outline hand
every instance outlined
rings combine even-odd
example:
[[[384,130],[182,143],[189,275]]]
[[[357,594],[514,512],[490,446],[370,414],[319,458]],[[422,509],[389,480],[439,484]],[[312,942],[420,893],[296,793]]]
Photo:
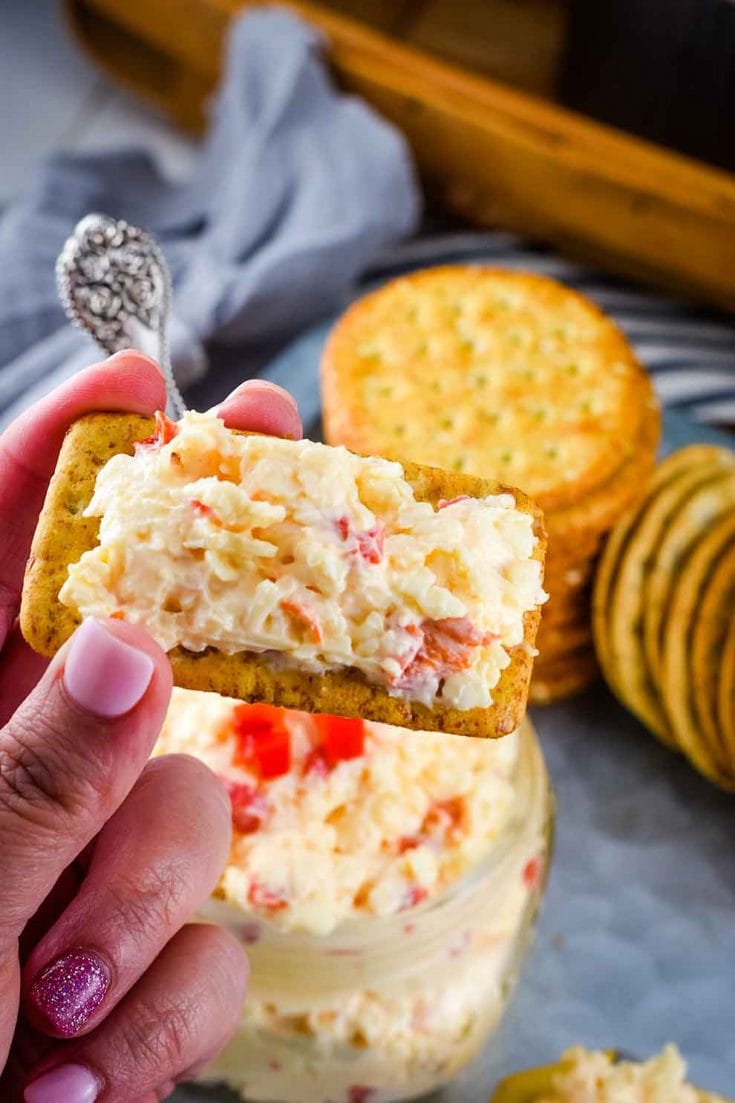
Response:
[[[119,621],[87,620],[49,664],[27,649],[16,624],[23,570],[40,508],[67,424],[84,412],[113,409],[149,414],[166,405],[163,384],[155,364],[135,352],[125,352],[78,375],[15,422],[0,439],[0,955],[0,1099],[5,1103],[151,1103],[167,1096],[176,1081],[191,1075],[217,1053],[237,1024],[246,985],[247,965],[238,943],[217,927],[186,923],[212,889],[227,858],[231,826],[229,799],[217,779],[200,762],[182,755],[147,761],[170,701],[171,673],[166,654],[140,629]],[[302,429],[294,401],[285,392],[264,382],[250,380],[230,396],[217,411],[232,426],[298,438]]]

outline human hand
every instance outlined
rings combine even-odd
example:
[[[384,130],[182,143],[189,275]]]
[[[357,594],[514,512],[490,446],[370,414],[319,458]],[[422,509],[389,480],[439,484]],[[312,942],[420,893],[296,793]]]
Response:
[[[125,352],[81,373],[17,420],[0,438],[0,892],[0,1097],[4,1103],[153,1103],[214,1056],[236,1026],[246,985],[247,965],[239,945],[220,928],[186,922],[214,886],[227,857],[231,826],[229,798],[216,778],[194,758],[170,756],[147,762],[170,700],[171,670],[164,652],[139,628],[115,620],[87,620],[49,664],[29,650],[16,623],[23,572],[37,518],[66,427],[84,412],[111,409],[149,414],[165,405],[164,385],[155,364],[135,352]],[[252,380],[232,394],[217,411],[233,426],[297,438],[302,429],[294,401],[277,387]]]

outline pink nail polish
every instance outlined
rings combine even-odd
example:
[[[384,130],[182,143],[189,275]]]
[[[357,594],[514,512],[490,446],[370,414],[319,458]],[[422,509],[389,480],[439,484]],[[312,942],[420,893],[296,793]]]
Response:
[[[73,950],[58,958],[45,968],[34,982],[30,990],[30,999],[55,1032],[67,1037],[73,1036],[86,1024],[105,996],[110,984],[110,974],[106,965],[96,954],[82,950]]]
[[[70,1064],[60,1066],[42,1075],[30,1083],[24,1091],[24,1103],[94,1103],[99,1093],[100,1086],[94,1074],[83,1066]]]
[[[127,644],[110,633],[95,618],[87,618],[75,632],[66,658],[63,679],[68,694],[80,708],[104,718],[116,718],[130,711],[142,698],[150,683],[155,665],[150,656]]]
[[[295,399],[288,391],[277,384],[274,384],[267,380],[255,378],[247,380],[241,384],[230,394],[229,398],[244,394],[264,394],[268,396],[278,395],[286,400],[291,405],[293,409],[298,411],[298,405]]]

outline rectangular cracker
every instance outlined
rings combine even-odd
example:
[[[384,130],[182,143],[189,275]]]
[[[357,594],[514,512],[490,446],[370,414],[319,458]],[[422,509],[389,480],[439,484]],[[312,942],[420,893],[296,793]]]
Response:
[[[272,671],[259,655],[243,651],[230,656],[211,648],[196,654],[177,647],[169,653],[177,686],[308,711],[358,717],[413,729],[434,730],[480,737],[498,737],[518,728],[526,707],[539,614],[539,609],[526,613],[524,642],[509,651],[511,661],[494,690],[491,707],[462,710],[437,704],[430,707],[390,696],[386,690],[367,681],[361,673],[351,668],[319,674],[290,670]],[[93,494],[97,474],[114,453],[133,453],[135,443],[150,436],[155,429],[153,419],[137,415],[98,413],[80,418],[67,432],[36,531],[24,581],[20,622],[24,637],[34,650],[50,658],[72,633],[82,618],[57,598],[67,576],[68,567],[97,544],[99,519],[82,516]],[[540,511],[523,493],[488,480],[407,463],[402,468],[418,499],[433,503],[465,495],[478,498],[507,491],[515,498],[517,508],[533,516],[537,543],[534,557],[544,562],[546,539]]]

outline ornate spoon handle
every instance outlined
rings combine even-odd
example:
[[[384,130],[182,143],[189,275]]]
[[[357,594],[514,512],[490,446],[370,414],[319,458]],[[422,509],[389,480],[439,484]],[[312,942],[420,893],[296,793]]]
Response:
[[[108,355],[130,347],[138,348],[158,361],[165,379],[170,413],[179,418],[186,408],[174,377],[169,349],[169,328],[172,292],[170,272],[160,247],[148,233],[123,221],[99,214],[90,214],[81,220],[67,240],[57,261],[56,272],[59,296],[66,312],[75,325],[88,332]]]

